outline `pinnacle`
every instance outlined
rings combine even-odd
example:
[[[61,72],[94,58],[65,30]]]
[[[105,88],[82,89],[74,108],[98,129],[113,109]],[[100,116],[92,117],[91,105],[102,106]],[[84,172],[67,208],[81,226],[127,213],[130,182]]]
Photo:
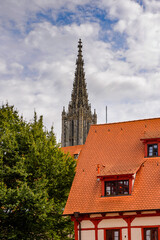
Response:
[[[81,39],[79,39],[78,46],[78,56],[82,56],[82,43]]]
[[[71,103],[72,109],[77,109],[81,107],[82,106],[88,109],[88,96],[86,87],[85,78],[84,67],[83,69],[84,62],[82,56],[82,43],[81,39],[79,39],[78,44],[78,54],[77,58],[76,63],[75,79],[74,80],[72,93],[71,98]]]

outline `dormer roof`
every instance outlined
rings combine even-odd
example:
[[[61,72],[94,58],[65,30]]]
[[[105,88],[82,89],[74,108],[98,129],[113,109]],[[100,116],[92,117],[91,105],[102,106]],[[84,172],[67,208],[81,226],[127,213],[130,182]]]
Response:
[[[73,158],[75,154],[78,154],[79,155],[81,151],[82,150],[84,145],[76,145],[74,146],[62,147],[61,149],[65,154],[69,153]]]

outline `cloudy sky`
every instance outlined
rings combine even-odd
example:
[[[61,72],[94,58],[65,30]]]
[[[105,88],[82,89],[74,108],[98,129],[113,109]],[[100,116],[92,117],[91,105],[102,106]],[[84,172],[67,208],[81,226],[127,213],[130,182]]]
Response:
[[[28,121],[33,119],[34,110],[36,110],[39,116],[43,114],[45,126],[49,129],[53,124],[58,143],[60,141],[61,131],[61,114],[63,106],[68,107],[68,102],[70,101],[75,69],[75,63],[77,56],[77,49],[78,39],[82,38],[87,87],[92,110],[96,109],[98,117],[98,123],[105,123],[106,119],[105,109],[108,105],[108,122],[116,122],[147,118],[160,117],[160,0],[57,0],[0,0],[0,100],[1,104],[8,101],[10,105],[14,105],[19,112]]]

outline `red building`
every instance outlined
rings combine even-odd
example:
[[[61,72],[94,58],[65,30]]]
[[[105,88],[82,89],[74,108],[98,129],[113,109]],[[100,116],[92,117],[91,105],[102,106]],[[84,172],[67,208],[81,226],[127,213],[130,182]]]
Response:
[[[85,145],[84,145],[79,157],[76,173],[69,196],[63,215],[70,215],[73,222],[74,220],[75,236],[75,240],[160,240],[160,118],[157,119],[150,119],[100,125],[92,125],[90,128]]]

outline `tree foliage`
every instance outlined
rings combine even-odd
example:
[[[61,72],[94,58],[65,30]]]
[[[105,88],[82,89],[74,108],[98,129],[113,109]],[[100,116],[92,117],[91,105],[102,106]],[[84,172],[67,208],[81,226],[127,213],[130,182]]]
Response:
[[[55,136],[53,132],[53,128],[49,131],[45,130],[43,124],[43,119],[41,116],[38,120],[35,112],[34,116],[34,120],[28,123],[20,116],[13,106],[7,104],[0,107],[0,239],[54,239],[58,240],[63,239],[68,239],[67,235],[72,232],[72,225],[69,219],[61,216],[64,208],[74,175],[75,169],[75,161],[69,156],[62,153],[56,142]]]

